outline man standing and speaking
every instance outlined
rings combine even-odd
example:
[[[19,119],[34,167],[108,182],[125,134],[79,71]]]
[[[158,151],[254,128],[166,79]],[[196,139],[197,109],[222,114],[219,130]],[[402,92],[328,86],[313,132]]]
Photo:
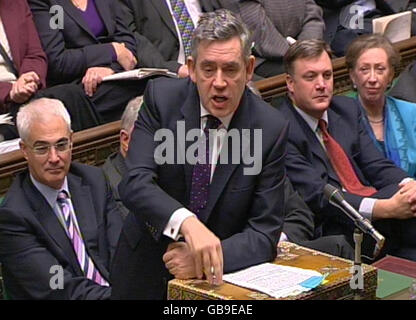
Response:
[[[126,220],[112,268],[113,299],[162,299],[166,297],[167,281],[173,277],[185,279],[206,277],[211,284],[221,284],[223,274],[274,259],[283,222],[284,196],[283,186],[285,177],[284,160],[288,125],[279,113],[253,94],[245,85],[252,78],[255,58],[250,54],[249,34],[245,26],[230,12],[224,9],[202,15],[193,37],[191,57],[187,61],[190,74],[190,79],[159,79],[149,82],[144,98],[144,102],[135,125],[126,161],[129,172],[122,181],[119,188],[122,200],[133,213]],[[209,161],[198,161],[195,165],[186,160],[184,165],[176,158],[173,164],[156,164],[155,149],[161,144],[154,139],[158,129],[170,129],[177,140],[178,121],[184,121],[186,130],[200,129],[205,138],[212,135],[214,141],[205,144],[206,149],[198,148]],[[250,166],[242,160],[251,152],[250,148],[238,148],[240,162],[231,161],[232,144],[214,129],[239,130],[241,139],[248,138],[242,134],[244,128],[252,133],[256,129],[262,129],[262,137],[259,158],[261,169],[259,173],[250,175],[245,171]],[[175,145],[191,146],[192,141],[175,141]],[[254,134],[248,136],[253,150]],[[224,164],[223,157],[228,155],[228,162]],[[218,150],[227,150],[227,154]]]

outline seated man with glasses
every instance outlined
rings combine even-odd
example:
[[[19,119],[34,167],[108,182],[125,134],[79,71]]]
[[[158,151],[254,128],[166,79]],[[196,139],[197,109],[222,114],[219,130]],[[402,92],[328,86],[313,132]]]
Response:
[[[17,115],[17,127],[21,138],[20,147],[28,164],[28,169],[18,175],[10,188],[0,209],[0,261],[7,295],[13,299],[109,299],[112,290],[107,275],[121,230],[122,220],[110,190],[100,169],[77,163],[71,163],[72,147],[72,134],[70,118],[64,106],[59,100],[43,98],[31,102],[20,109]]]

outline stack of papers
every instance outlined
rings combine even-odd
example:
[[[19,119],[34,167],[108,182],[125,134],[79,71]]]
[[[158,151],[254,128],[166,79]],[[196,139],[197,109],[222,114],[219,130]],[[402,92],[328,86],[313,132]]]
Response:
[[[7,114],[0,114],[0,124],[5,124],[14,125],[13,120],[12,122],[12,117],[10,113],[5,113]]]
[[[300,293],[305,292],[317,287],[323,282],[327,275],[323,275],[317,271],[287,266],[278,265],[270,263],[266,263],[255,266],[233,273],[227,274],[223,276],[224,281],[243,287],[259,291],[267,294],[275,298],[283,298],[300,294]]]
[[[19,146],[20,138],[15,138],[17,139],[2,141],[4,142],[0,142],[0,155],[5,153],[17,150],[21,147]]]

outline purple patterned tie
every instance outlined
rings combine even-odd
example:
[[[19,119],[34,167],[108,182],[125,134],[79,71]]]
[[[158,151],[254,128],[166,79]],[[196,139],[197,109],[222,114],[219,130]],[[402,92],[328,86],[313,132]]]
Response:
[[[184,0],[170,0],[171,5],[174,18],[176,20],[184,48],[185,58],[189,56],[191,52],[191,46],[192,34],[194,29],[194,25],[190,15],[185,4]]]
[[[206,148],[205,153],[205,159],[201,159],[198,154],[198,161],[195,165],[193,170],[192,179],[190,198],[189,209],[198,216],[199,212],[206,206],[208,199],[208,194],[210,182],[211,170],[210,158],[209,149],[209,129],[217,129],[221,125],[221,121],[217,118],[211,115],[208,115],[206,124],[204,130]]]
[[[68,196],[65,190],[59,192],[57,200],[60,209],[65,222],[65,226],[66,232],[71,241],[79,263],[83,271],[87,278],[94,281],[98,284],[104,286],[109,286],[109,284],[101,275],[98,269],[96,269],[92,260],[89,256],[86,250],[84,242],[82,238],[75,214],[71,209]]]

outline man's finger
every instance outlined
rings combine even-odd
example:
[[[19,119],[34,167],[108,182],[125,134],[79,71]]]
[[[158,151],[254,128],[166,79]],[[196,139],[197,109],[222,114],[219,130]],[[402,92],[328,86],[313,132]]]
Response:
[[[216,265],[215,268],[215,275],[216,279],[215,284],[217,284],[217,285],[222,283],[223,269],[223,256],[222,247],[220,244],[217,248],[218,264],[218,268]]]
[[[177,248],[173,248],[175,249],[167,250],[165,253],[162,258],[165,263],[171,260],[176,256],[177,256],[177,250],[174,250]]]
[[[200,253],[194,253],[195,271],[195,273],[198,279],[202,279],[203,275],[203,265],[201,260],[201,256]]]
[[[211,271],[210,269],[212,276],[212,284],[217,284],[218,282],[222,282],[222,266],[220,258],[218,254],[218,250],[216,249],[211,256]]]
[[[206,251],[203,251],[202,254],[203,266],[203,270],[206,278],[209,283],[212,284],[213,282],[213,268],[214,268],[211,262],[210,253]]]

